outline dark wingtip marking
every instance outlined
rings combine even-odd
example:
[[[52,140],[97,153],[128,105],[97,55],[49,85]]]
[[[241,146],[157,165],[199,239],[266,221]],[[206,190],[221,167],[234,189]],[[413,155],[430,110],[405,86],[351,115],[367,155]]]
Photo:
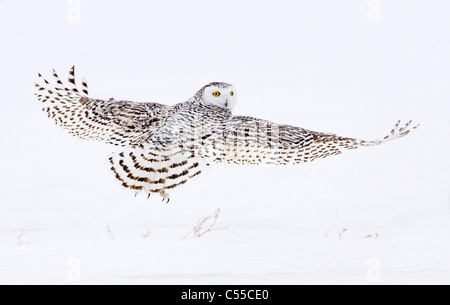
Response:
[[[85,80],[84,78],[82,81],[82,89],[83,93],[86,93],[84,94],[89,95],[88,92],[88,86],[86,81]]]

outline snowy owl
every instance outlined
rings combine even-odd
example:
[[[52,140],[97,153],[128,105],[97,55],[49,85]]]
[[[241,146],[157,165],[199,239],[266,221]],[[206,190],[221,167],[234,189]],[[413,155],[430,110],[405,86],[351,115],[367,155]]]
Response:
[[[43,103],[43,109],[57,124],[68,130],[69,133],[83,139],[93,139],[118,146],[122,149],[110,157],[111,170],[122,186],[137,192],[156,193],[162,196],[162,200],[169,201],[169,192],[202,173],[205,167],[213,163],[258,164],[286,165],[312,161],[329,156],[340,154],[344,151],[366,146],[374,146],[406,135],[418,126],[412,126],[410,121],[400,127],[400,120],[386,137],[380,140],[368,141],[326,133],[312,131],[297,127],[275,123],[247,116],[233,116],[231,112],[236,104],[237,94],[236,90],[230,83],[214,82],[206,85],[187,101],[171,106],[155,103],[139,103],[127,101],[101,100],[88,97],[88,87],[86,81],[82,80],[81,87],[76,86],[74,66],[70,71],[67,86],[63,83],[53,69],[54,86],[39,74],[40,82],[35,84],[37,99]]]

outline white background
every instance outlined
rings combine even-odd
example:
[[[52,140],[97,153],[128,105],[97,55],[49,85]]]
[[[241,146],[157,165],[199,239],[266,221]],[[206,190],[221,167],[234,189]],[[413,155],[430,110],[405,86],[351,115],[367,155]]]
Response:
[[[450,3],[446,1],[309,1],[50,1],[1,1],[0,8],[1,173],[0,178],[0,284],[48,283],[181,284],[303,284],[320,283],[355,284],[450,283],[450,181],[449,177],[450,93]],[[382,138],[399,118],[420,123],[421,128],[399,140],[299,166],[274,168],[258,167],[217,166],[173,194],[168,206],[155,197],[149,200],[121,188],[109,172],[107,158],[114,147],[72,138],[46,118],[33,94],[38,71],[49,77],[53,67],[63,76],[75,63],[78,75],[86,76],[92,97],[175,103],[186,100],[206,83],[217,80],[232,83],[240,90],[235,114],[245,114],[315,130],[366,139]],[[218,207],[222,211],[216,227],[228,228],[207,233],[203,237],[183,239],[201,217],[212,215]]]

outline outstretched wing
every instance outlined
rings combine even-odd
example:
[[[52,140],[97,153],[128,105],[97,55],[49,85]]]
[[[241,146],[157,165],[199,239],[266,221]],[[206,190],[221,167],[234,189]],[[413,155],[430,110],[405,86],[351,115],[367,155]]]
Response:
[[[53,69],[54,86],[39,74],[40,83],[35,84],[37,90],[36,95],[43,104],[43,111],[47,112],[49,117],[54,120],[56,124],[61,126],[69,131],[69,133],[83,139],[93,139],[119,146],[138,146],[151,135],[152,130],[159,127],[168,113],[168,106],[155,103],[138,103],[126,101],[118,101],[111,99],[107,101],[95,99],[88,97],[88,88],[86,82],[83,78],[81,89],[76,87],[74,66],[70,71],[67,86],[65,86]]]
[[[411,127],[411,120],[400,128],[400,120],[386,137],[380,140],[368,141],[331,134],[312,131],[287,125],[282,125],[250,117],[236,116],[227,122],[222,133],[216,138],[212,144],[214,160],[221,163],[248,164],[269,164],[278,165],[295,164],[339,154],[346,150],[354,149],[365,146],[373,146],[405,136],[413,129],[419,126]]]

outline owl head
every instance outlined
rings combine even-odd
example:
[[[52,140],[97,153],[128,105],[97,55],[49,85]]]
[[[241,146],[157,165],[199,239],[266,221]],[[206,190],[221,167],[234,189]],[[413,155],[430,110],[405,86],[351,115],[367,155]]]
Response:
[[[198,101],[205,102],[205,103],[214,105],[231,110],[232,110],[236,104],[237,99],[237,95],[233,85],[221,82],[214,82],[205,86],[197,92],[194,98]]]

